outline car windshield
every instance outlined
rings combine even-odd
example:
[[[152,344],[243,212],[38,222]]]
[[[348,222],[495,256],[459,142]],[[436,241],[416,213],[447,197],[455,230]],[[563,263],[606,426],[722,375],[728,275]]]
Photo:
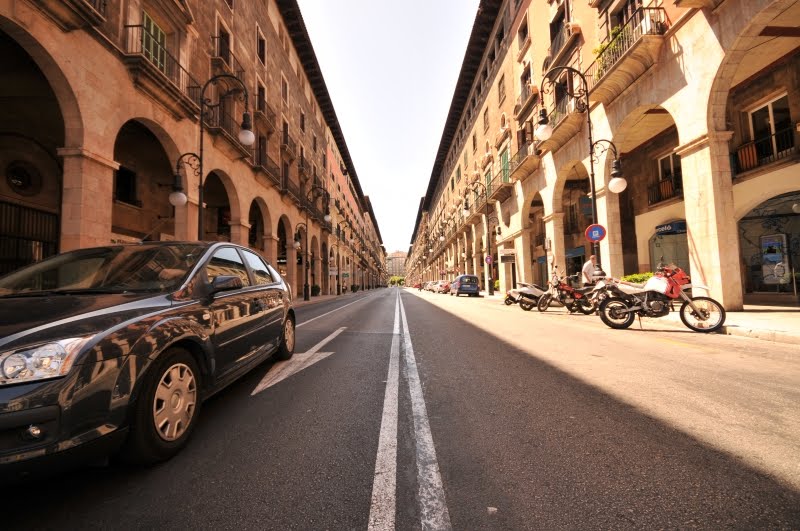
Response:
[[[468,277],[466,276],[461,278],[460,282],[464,284],[476,284],[477,282],[477,278],[475,277]]]
[[[0,278],[0,297],[19,296],[59,293],[96,293],[173,291],[179,287],[205,250],[203,246],[192,244],[111,246],[77,250],[58,255]]]

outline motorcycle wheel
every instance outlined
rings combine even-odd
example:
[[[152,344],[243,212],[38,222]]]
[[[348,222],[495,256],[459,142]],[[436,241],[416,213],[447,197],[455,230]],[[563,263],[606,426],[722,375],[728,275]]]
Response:
[[[514,302],[514,300],[509,297],[506,297],[504,301],[505,305],[512,305]]]
[[[519,303],[520,308],[525,311],[531,311],[534,307],[534,303],[530,301],[525,299],[521,299]]]
[[[635,312],[628,312],[629,306],[623,299],[616,297],[609,297],[602,302],[599,308],[600,317],[604,324],[614,329],[626,329],[631,326],[635,319]]]
[[[547,310],[551,301],[552,296],[548,293],[541,296],[537,304],[537,308],[539,312],[543,312]]]
[[[704,333],[710,333],[719,330],[725,322],[726,314],[724,309],[718,301],[708,297],[692,297],[692,301],[702,315],[698,315],[692,308],[688,302],[684,302],[680,309],[680,317],[683,323],[689,328],[694,331]]]
[[[589,299],[581,299],[577,301],[576,300],[577,310],[586,315],[590,315],[594,313],[597,309],[593,301]]]

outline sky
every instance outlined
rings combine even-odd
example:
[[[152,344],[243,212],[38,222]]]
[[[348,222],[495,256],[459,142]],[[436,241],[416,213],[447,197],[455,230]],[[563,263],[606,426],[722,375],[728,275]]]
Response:
[[[478,6],[480,0],[297,0],[304,20],[363,192],[370,198],[385,248],[388,253],[408,250],[421,197],[425,195]]]

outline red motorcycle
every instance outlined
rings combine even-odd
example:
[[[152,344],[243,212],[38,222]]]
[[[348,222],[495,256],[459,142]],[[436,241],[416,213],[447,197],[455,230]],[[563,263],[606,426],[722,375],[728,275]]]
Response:
[[[537,307],[538,311],[545,312],[552,302],[557,302],[566,307],[571,314],[579,311],[587,315],[593,314],[596,310],[594,302],[589,296],[593,289],[592,286],[581,288],[574,288],[565,281],[565,277],[558,275],[558,266],[554,265],[554,269],[547,293],[541,296],[538,302]]]
[[[635,284],[618,281],[612,288],[614,296],[604,299],[599,307],[600,318],[609,328],[622,329],[630,327],[636,316],[661,317],[668,315],[673,301],[682,300],[683,304],[679,309],[681,321],[693,331],[707,333],[719,330],[724,324],[726,315],[725,310],[718,301],[708,297],[692,297],[685,292],[692,287],[689,276],[680,268],[674,265],[659,267],[655,275],[644,284]],[[695,285],[696,288],[708,290],[705,286]]]

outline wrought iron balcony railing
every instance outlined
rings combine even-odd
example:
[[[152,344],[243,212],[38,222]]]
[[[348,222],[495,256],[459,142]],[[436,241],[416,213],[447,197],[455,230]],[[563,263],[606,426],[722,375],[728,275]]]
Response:
[[[735,151],[734,163],[737,174],[757,168],[788,157],[796,153],[795,134],[794,129],[790,127],[777,132],[772,135],[748,142],[738,147]]]
[[[681,176],[678,175],[674,177],[663,179],[655,183],[648,186],[648,204],[651,205],[659,203],[677,197],[683,197],[682,182]]]

